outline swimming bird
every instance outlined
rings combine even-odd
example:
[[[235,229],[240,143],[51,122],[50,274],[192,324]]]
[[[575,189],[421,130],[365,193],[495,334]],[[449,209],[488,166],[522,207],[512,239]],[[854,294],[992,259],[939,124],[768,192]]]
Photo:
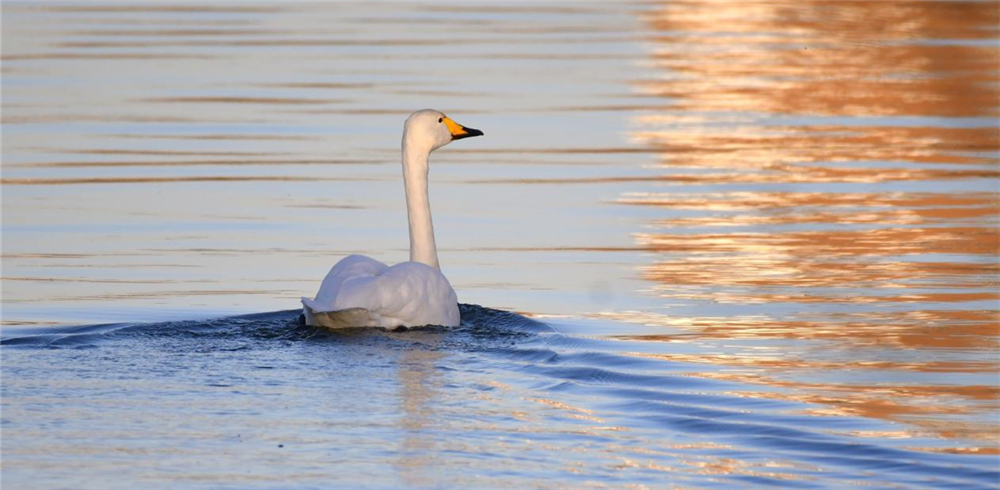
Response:
[[[315,299],[302,298],[303,311],[307,325],[333,328],[356,327],[379,327],[388,328],[431,325],[458,326],[460,318],[456,293],[440,269],[432,224],[428,190],[429,154],[455,140],[483,135],[482,131],[462,126],[439,111],[426,109],[412,113],[405,122],[402,140],[402,167],[409,227],[410,261],[390,266],[363,255],[351,255],[340,260],[324,278]]]

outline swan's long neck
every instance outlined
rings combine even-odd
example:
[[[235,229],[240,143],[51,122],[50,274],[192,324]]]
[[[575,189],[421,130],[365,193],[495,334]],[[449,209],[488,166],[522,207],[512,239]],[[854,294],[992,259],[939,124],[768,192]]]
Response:
[[[419,147],[420,145],[409,144],[404,136],[403,147],[403,171],[409,227],[410,247],[410,261],[420,262],[435,268],[439,267],[428,195],[428,158],[430,151]]]

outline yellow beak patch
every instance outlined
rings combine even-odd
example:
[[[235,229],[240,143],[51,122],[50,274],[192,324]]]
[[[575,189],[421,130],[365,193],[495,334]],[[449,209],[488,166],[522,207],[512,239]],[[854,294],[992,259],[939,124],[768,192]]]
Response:
[[[479,130],[465,127],[455,122],[447,117],[443,117],[443,122],[447,127],[452,135],[452,139],[455,140],[470,137],[483,135],[483,132]]]
[[[465,128],[447,117],[444,117],[443,120],[444,124],[446,124],[453,137],[458,136],[465,134]]]

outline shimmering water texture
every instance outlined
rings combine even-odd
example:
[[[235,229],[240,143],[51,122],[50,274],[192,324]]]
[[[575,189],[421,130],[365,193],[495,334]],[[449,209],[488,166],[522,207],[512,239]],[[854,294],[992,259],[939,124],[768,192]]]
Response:
[[[810,403],[770,398],[743,384],[707,375],[699,362],[662,362],[657,344],[601,339],[601,327],[569,326],[574,332],[505,312],[463,304],[460,328],[420,328],[397,333],[367,328],[338,331],[302,326],[298,310],[203,321],[48,328],[5,340],[5,398],[18,400],[5,408],[5,477],[15,483],[49,488],[75,480],[74,488],[106,488],[140,480],[145,487],[202,486],[215,488],[352,486],[393,488],[426,486],[448,488],[711,485],[715,484],[815,486],[888,483],[986,489],[1000,472],[974,464],[968,456],[915,451],[906,446],[933,443],[913,434],[900,442],[880,424],[863,418],[817,414]]]
[[[949,1],[750,1],[520,4],[167,4],[3,3],[2,334],[2,485],[9,489],[101,488],[996,488],[1000,481],[1000,175],[998,3]],[[441,264],[464,304],[459,329],[322,331],[302,326],[294,309],[343,255],[359,252],[390,263],[407,259],[407,233],[398,154],[402,120],[414,109],[433,106],[486,133],[433,154],[430,191]]]

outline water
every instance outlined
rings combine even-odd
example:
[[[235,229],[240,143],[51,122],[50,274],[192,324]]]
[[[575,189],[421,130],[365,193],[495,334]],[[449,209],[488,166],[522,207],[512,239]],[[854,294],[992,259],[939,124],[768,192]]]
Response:
[[[995,2],[739,2],[619,4],[226,4],[210,7],[158,4],[3,4],[3,212],[2,483],[9,488],[738,488],[757,487],[994,488],[1000,480],[998,341],[998,13]],[[392,263],[408,257],[398,155],[402,119],[422,107],[438,108],[487,136],[455,143],[432,156],[431,194],[442,265],[464,304],[462,328],[327,332],[298,325],[297,297],[313,294],[330,264],[355,251]]]

